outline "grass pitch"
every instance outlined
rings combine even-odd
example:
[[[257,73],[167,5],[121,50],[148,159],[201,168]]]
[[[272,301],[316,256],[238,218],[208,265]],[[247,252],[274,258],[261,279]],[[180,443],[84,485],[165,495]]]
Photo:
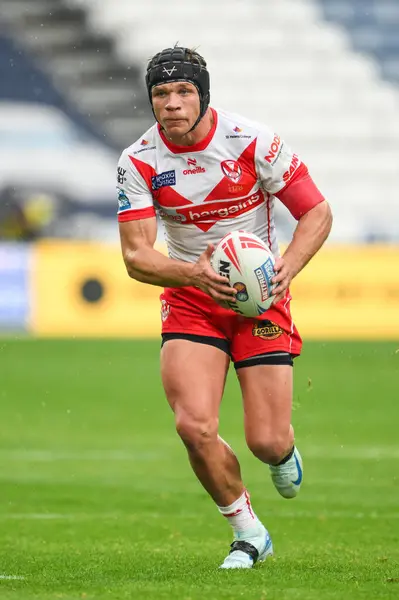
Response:
[[[0,600],[96,599],[263,600],[318,600],[399,599],[399,436],[398,432],[399,354],[394,343],[306,343],[303,357],[296,362],[294,422],[305,469],[305,480],[300,496],[291,502],[280,498],[271,483],[267,469],[245,448],[239,390],[233,372],[228,380],[221,418],[221,433],[237,451],[256,512],[271,532],[277,557],[247,572],[218,572],[231,540],[230,530],[192,474],[182,445],[174,431],[173,418],[164,398],[158,373],[158,342],[148,341],[45,341],[7,339],[0,342]]]

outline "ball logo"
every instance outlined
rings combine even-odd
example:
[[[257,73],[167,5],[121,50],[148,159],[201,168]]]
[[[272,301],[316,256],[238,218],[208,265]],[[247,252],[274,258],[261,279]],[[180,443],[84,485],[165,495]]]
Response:
[[[246,236],[244,235],[240,235],[241,248],[246,249],[251,249],[251,248],[263,250],[265,249],[265,245],[262,243],[255,240],[251,237]]]
[[[238,183],[242,176],[242,169],[240,165],[237,161],[233,160],[226,160],[221,163],[221,167],[223,174],[235,183]]]
[[[274,268],[272,260],[269,257],[261,266],[254,270],[254,273],[258,281],[259,286],[261,293],[261,297],[262,303],[270,297],[272,289],[271,279],[275,276]]]
[[[227,238],[227,239],[222,245],[222,247],[226,256],[238,271],[239,272],[241,273],[241,271],[238,257],[234,243],[232,239],[231,238]]]
[[[248,294],[247,289],[244,283],[240,282],[236,282],[233,287],[237,290],[236,299],[241,302],[246,302],[249,298]]]

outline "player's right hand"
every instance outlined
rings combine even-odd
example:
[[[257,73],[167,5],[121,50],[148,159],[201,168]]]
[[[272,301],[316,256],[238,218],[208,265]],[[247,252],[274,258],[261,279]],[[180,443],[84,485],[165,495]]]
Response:
[[[193,264],[192,279],[192,285],[200,289],[213,298],[216,302],[225,306],[223,302],[235,302],[235,296],[237,292],[234,288],[230,287],[228,278],[221,276],[213,270],[210,260],[215,248],[213,244],[208,243],[206,250],[201,254],[196,263]]]

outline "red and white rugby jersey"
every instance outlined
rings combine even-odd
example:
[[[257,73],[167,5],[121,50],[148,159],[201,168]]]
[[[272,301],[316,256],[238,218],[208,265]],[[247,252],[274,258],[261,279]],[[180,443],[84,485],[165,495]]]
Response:
[[[306,168],[281,138],[266,127],[234,114],[212,109],[214,119],[213,127],[205,139],[193,146],[185,147],[173,145],[155,123],[142,137],[123,152],[118,163],[117,186],[119,207],[118,218],[120,222],[151,217],[158,213],[164,222],[169,257],[194,262],[205,249],[208,241],[215,244],[230,231],[240,229],[255,233],[269,245],[276,257],[279,253],[274,222],[274,203],[277,194],[297,219],[324,198],[311,181]]]

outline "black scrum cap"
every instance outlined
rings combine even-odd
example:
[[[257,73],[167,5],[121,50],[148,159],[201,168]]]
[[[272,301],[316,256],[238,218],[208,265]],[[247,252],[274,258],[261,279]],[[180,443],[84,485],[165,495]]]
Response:
[[[203,57],[196,52],[187,48],[177,46],[165,49],[158,53],[149,61],[145,79],[150,101],[152,105],[152,88],[157,85],[179,81],[187,81],[195,85],[198,91],[200,100],[200,114],[192,129],[194,129],[205,113],[209,105],[210,97],[210,81],[206,63]]]

